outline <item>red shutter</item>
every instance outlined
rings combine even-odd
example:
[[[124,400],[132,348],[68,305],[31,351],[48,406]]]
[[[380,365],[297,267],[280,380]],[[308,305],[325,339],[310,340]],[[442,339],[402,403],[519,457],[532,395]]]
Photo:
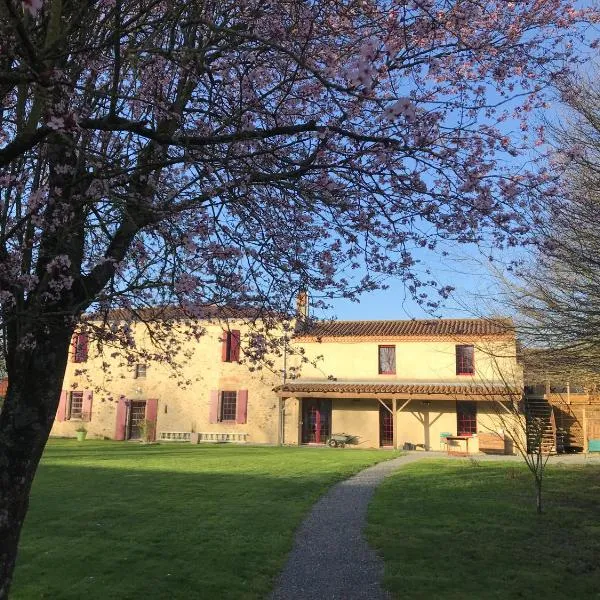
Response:
[[[218,390],[211,390],[210,395],[210,405],[209,422],[212,424],[219,422],[219,412],[220,396]]]
[[[116,419],[115,440],[125,440],[126,428],[127,411],[126,398],[120,398],[118,402],[116,413]]]
[[[84,392],[83,396],[82,409],[82,420],[91,421],[92,415],[92,409],[93,391],[89,390]]]
[[[79,353],[80,355],[79,362],[86,362],[88,357],[88,334],[80,334],[79,338],[79,346],[80,344]]]
[[[71,362],[77,362],[77,344],[78,334],[74,333],[72,337],[71,344]]]
[[[149,399],[146,403],[146,411],[145,416],[146,420],[152,422],[153,424],[152,430],[149,435],[149,441],[155,441],[156,437],[156,425],[157,421],[158,405],[158,399]]]
[[[240,330],[232,330],[231,333],[230,358],[230,362],[238,362],[240,358]]]
[[[65,421],[67,404],[68,392],[62,389],[60,396],[60,398],[56,414],[55,420],[60,422]]]
[[[239,390],[237,395],[236,414],[236,423],[243,424],[247,422],[247,412],[248,394],[248,390]]]
[[[229,332],[223,331],[222,334],[222,362],[228,362],[229,360],[230,335]]]

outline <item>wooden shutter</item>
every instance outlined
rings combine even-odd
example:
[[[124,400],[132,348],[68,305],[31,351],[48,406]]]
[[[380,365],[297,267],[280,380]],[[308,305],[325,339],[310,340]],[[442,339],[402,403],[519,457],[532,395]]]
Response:
[[[71,340],[71,362],[77,362],[77,357],[76,359],[77,351],[77,344],[78,334],[74,333]]]
[[[80,354],[79,362],[86,362],[88,357],[88,334],[80,334],[78,343],[79,345],[79,356]]]
[[[91,421],[92,413],[92,409],[93,391],[88,390],[83,393],[82,412],[82,420]]]
[[[236,412],[236,423],[243,424],[247,422],[247,412],[248,394],[248,390],[239,390],[237,395]]]
[[[156,437],[156,428],[158,409],[158,399],[149,399],[146,403],[146,411],[145,416],[146,420],[152,422],[153,426],[151,431],[149,435],[149,441],[155,441]]]
[[[220,395],[218,390],[211,390],[210,395],[210,403],[209,422],[212,424],[219,422],[220,402]]]
[[[65,420],[66,416],[67,403],[68,399],[68,392],[65,390],[61,390],[60,398],[56,414],[56,420],[61,422]]]
[[[232,330],[231,332],[230,357],[229,355],[230,362],[238,362],[240,357],[240,330]]]
[[[125,440],[126,429],[127,409],[126,398],[120,398],[118,402],[116,413],[116,426],[114,440]]]
[[[222,331],[222,362],[228,362],[230,355],[230,344],[231,342],[230,333],[226,331]]]

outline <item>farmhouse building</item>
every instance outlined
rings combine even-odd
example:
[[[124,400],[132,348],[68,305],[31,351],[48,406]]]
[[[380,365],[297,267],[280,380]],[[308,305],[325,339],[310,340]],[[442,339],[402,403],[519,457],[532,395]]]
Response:
[[[84,333],[75,335],[53,435],[72,436],[83,423],[90,438],[135,439],[148,434],[159,441],[230,442],[261,444],[327,444],[333,434],[347,433],[356,447],[412,447],[445,450],[451,443],[465,451],[510,451],[503,424],[503,403],[511,402],[521,387],[514,332],[510,320],[464,319],[298,322],[278,351],[268,354],[269,369],[256,370],[248,358],[253,332],[249,319],[233,314],[225,320],[200,319],[203,336],[181,336],[180,351],[187,357],[177,377],[170,366],[161,362],[125,360],[117,353],[99,355]],[[149,348],[151,341],[143,322],[132,322],[131,329],[138,348]],[[182,332],[187,325],[181,318]]]

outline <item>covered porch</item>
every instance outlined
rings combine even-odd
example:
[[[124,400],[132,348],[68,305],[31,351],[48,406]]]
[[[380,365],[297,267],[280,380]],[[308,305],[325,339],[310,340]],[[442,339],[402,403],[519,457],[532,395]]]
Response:
[[[387,384],[363,382],[354,383],[322,382],[295,382],[283,385],[277,391],[279,397],[280,419],[279,443],[296,445],[307,444],[323,445],[329,441],[331,435],[344,433],[356,437],[356,447],[387,447],[397,449],[405,447],[429,450],[448,450],[448,437],[465,436],[470,437],[469,454],[487,448],[502,452],[504,435],[498,411],[507,413],[506,404],[516,396],[505,388],[447,383],[422,384],[418,383]]]

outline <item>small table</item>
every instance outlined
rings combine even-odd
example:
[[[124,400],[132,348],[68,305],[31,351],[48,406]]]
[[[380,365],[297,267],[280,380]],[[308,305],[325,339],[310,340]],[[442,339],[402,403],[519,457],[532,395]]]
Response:
[[[471,440],[472,436],[466,436],[461,435],[461,436],[446,436],[447,444],[447,454],[455,456],[469,456],[469,440]],[[451,441],[466,441],[466,446],[465,451],[460,450],[458,451],[453,451]]]

